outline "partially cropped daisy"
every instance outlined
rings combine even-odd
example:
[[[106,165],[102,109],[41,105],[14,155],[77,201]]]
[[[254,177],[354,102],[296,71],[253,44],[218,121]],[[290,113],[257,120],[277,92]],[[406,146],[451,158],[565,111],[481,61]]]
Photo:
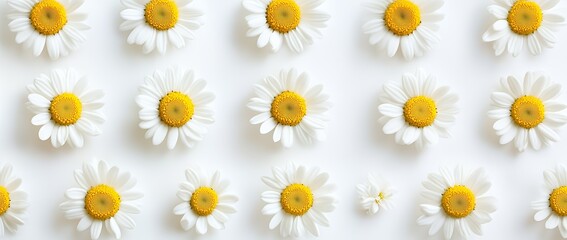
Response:
[[[321,92],[324,86],[320,85],[310,86],[307,73],[298,74],[294,68],[290,70],[282,70],[278,76],[269,76],[264,79],[263,83],[255,86],[256,97],[251,98],[247,106],[258,114],[250,119],[250,124],[261,124],[260,129],[260,134],[265,134],[274,130],[273,137],[273,141],[278,143],[280,140],[285,147],[291,147],[296,137],[304,143],[310,143],[314,140],[323,140],[325,136],[323,129],[325,128],[327,120],[325,114],[330,107],[328,100],[329,96]]]
[[[315,236],[319,236],[319,225],[329,227],[329,222],[325,214],[331,212],[335,209],[336,201],[332,194],[334,187],[328,183],[329,175],[316,168],[310,169],[303,166],[297,167],[291,163],[286,168],[282,169],[275,167],[272,169],[273,177],[262,177],[262,181],[271,189],[262,193],[261,198],[266,204],[262,210],[262,214],[272,216],[268,228],[273,229],[279,226],[281,237],[299,237],[308,232]]]
[[[136,201],[144,196],[143,194],[133,191],[136,181],[129,172],[120,172],[119,168],[115,166],[110,166],[104,161],[97,160],[91,163],[85,162],[82,168],[75,170],[74,175],[79,186],[68,189],[65,194],[67,200],[59,206],[64,213],[66,218],[70,220],[78,220],[77,231],[84,231],[90,228],[90,235],[91,239],[97,239],[100,237],[103,227],[117,239],[121,238],[124,228],[129,229],[134,229],[136,224],[131,215],[140,213],[140,209]]]
[[[393,208],[393,203],[392,198],[394,193],[394,189],[390,185],[390,184],[380,177],[376,177],[369,173],[366,184],[358,184],[356,188],[360,199],[360,206],[365,210],[368,215],[375,214],[382,209],[387,210]]]
[[[488,11],[497,19],[487,30],[482,37],[484,42],[493,42],[493,47],[496,55],[500,55],[506,50],[515,57],[519,55],[525,44],[533,55],[539,55],[544,47],[551,48],[558,41],[554,32],[558,30],[560,26],[565,24],[565,17],[558,13],[553,13],[553,10],[560,1],[556,0],[494,0],[494,4],[489,6]]]
[[[243,0],[243,4],[244,8],[251,12],[246,18],[249,29],[246,36],[253,37],[258,37],[257,45],[260,49],[270,44],[273,52],[277,52],[280,48],[284,40],[289,48],[293,51],[298,53],[303,51],[305,46],[312,44],[314,37],[321,38],[321,29],[326,27],[326,22],[329,20],[330,16],[324,12],[317,9],[325,0]]]
[[[466,171],[460,166],[453,169],[445,168],[441,169],[440,174],[434,173],[429,174],[427,180],[422,183],[425,189],[422,193],[422,202],[420,206],[423,215],[419,217],[417,221],[419,225],[423,225],[430,226],[428,235],[432,236],[440,232],[444,235],[445,239],[450,239],[454,237],[459,236],[466,238],[472,235],[482,235],[481,225],[489,222],[492,220],[490,215],[496,210],[495,204],[496,200],[492,197],[486,195],[492,184],[487,180],[483,169],[477,169],[471,172]]]
[[[51,138],[51,144],[57,148],[63,146],[68,142],[71,146],[81,148],[84,144],[84,140],[85,136],[95,136],[101,134],[100,126],[105,120],[105,116],[99,111],[103,106],[102,98],[104,95],[101,90],[92,90],[88,88],[86,77],[81,77],[72,69],[62,70],[60,69],[52,71],[49,75],[43,74],[34,79],[34,83],[27,86],[29,93],[27,107],[35,114],[31,121],[32,125],[41,126],[38,134],[39,138],[43,141]]]
[[[419,149],[427,144],[434,144],[438,142],[439,137],[450,137],[449,127],[455,123],[455,116],[458,111],[456,104],[458,100],[458,96],[449,92],[449,87],[445,86],[438,87],[434,76],[430,75],[419,69],[415,74],[411,73],[403,74],[401,82],[393,82],[385,84],[383,88],[382,104],[378,108],[379,112],[383,115],[378,121],[383,125],[382,129],[385,134],[391,134],[395,135],[395,140],[398,144],[407,145],[415,144]]]
[[[567,105],[560,103],[558,98],[561,90],[561,85],[550,81],[548,76],[541,73],[527,72],[523,81],[511,76],[500,80],[501,89],[492,93],[492,107],[488,114],[489,117],[495,120],[493,127],[500,139],[500,144],[506,144],[514,141],[514,145],[519,151],[523,151],[530,146],[535,150],[539,150],[543,143],[547,145],[560,140],[557,129],[567,123],[567,116],[565,112]]]
[[[55,60],[62,56],[66,56],[86,40],[83,31],[88,30],[90,27],[83,23],[87,16],[86,14],[78,13],[75,11],[85,2],[83,0],[10,0],[7,2],[11,9],[7,17],[12,21],[8,24],[10,31],[16,33],[16,42],[32,49],[35,56],[39,56],[45,49],[51,59]]]
[[[557,165],[555,170],[546,170],[543,175],[545,180],[545,192],[541,198],[542,199],[532,202],[532,208],[537,211],[534,216],[534,220],[539,222],[545,220],[545,228],[550,229],[558,228],[562,237],[567,239],[567,169],[562,165]]]
[[[173,210],[174,214],[183,216],[180,221],[182,228],[186,231],[195,227],[196,231],[200,234],[206,234],[209,228],[218,229],[216,230],[224,229],[226,223],[229,219],[228,215],[236,212],[234,205],[238,200],[237,196],[225,192],[230,182],[220,179],[220,174],[217,170],[210,178],[204,174],[192,169],[188,169],[185,174],[187,180],[180,185],[180,189],[176,195],[183,201],[175,206]]]
[[[12,166],[9,164],[4,164],[0,169],[0,237],[4,237],[6,230],[12,233],[16,232],[19,226],[24,224],[23,217],[29,204],[27,200],[27,193],[19,189],[22,182],[21,179],[12,175]]]
[[[131,31],[127,39],[128,44],[143,45],[143,52],[147,54],[157,48],[157,51],[162,54],[166,53],[168,42],[179,48],[184,47],[187,40],[194,40],[194,33],[202,24],[199,17],[203,15],[201,11],[189,6],[194,0],[122,0],[122,4],[127,8],[120,13],[124,21],[120,26],[121,31]]]
[[[443,14],[436,12],[444,5],[444,0],[372,0],[368,4],[369,9],[373,14],[373,19],[367,22],[363,26],[363,31],[370,36],[369,42],[377,47],[381,51],[385,51],[389,57],[393,57],[399,50],[406,60],[410,60],[417,56],[421,56],[432,47],[433,44],[439,42],[439,38],[436,33],[439,27],[440,21],[444,18]]]
[[[179,140],[188,147],[193,147],[196,142],[200,141],[207,132],[207,125],[213,123],[213,113],[208,104],[213,101],[215,97],[212,93],[204,91],[206,84],[205,80],[195,78],[194,72],[170,67],[164,71],[156,70],[152,76],[147,76],[145,82],[140,88],[140,93],[136,98],[136,102],[141,109],[138,114],[141,121],[140,128],[147,130],[145,136],[147,139],[151,138],[154,145],[158,145],[167,140],[168,149],[173,149]]]

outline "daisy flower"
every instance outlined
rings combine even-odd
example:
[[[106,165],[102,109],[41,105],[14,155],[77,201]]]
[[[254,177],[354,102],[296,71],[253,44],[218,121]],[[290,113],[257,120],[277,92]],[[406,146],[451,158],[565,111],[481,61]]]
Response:
[[[329,222],[325,214],[331,212],[335,209],[336,202],[335,198],[331,195],[334,189],[334,185],[328,184],[329,175],[324,172],[320,172],[319,168],[309,169],[303,166],[297,167],[291,163],[286,168],[282,169],[275,167],[272,169],[273,177],[262,177],[262,181],[271,189],[262,193],[261,198],[266,204],[262,210],[262,214],[272,216],[268,228],[273,229],[280,226],[280,235],[283,237],[299,237],[304,235],[306,231],[315,236],[319,236],[319,225],[329,227]]]
[[[419,217],[417,221],[419,225],[429,225],[429,235],[432,236],[441,231],[446,239],[450,239],[458,235],[464,238],[474,234],[478,235],[482,235],[481,225],[491,221],[490,214],[496,210],[495,204],[496,200],[493,197],[485,196],[492,184],[487,180],[483,169],[477,169],[471,172],[466,171],[460,166],[453,169],[445,168],[441,169],[440,174],[434,173],[428,175],[428,179],[422,183],[426,190],[422,192],[422,203],[420,206],[423,215]]]
[[[11,20],[8,26],[10,30],[16,34],[15,41],[19,44],[24,44],[25,47],[33,49],[33,55],[38,56],[46,49],[49,56],[53,60],[57,59],[61,56],[66,56],[86,40],[83,31],[88,30],[90,27],[83,23],[88,15],[75,12],[84,2],[84,0],[66,0],[62,1],[54,0],[8,0],[8,4],[11,8],[8,17]]]
[[[293,51],[298,53],[303,51],[305,46],[313,43],[313,37],[322,38],[321,29],[326,27],[326,23],[331,17],[324,12],[316,9],[326,0],[243,0],[243,7],[252,13],[245,18],[250,30],[245,34],[249,37],[258,37],[257,44],[258,48],[262,48],[270,44],[273,52],[277,52],[280,48],[284,40],[289,48]]]
[[[515,57],[519,55],[525,44],[533,56],[541,53],[543,47],[552,48],[557,41],[557,39],[554,32],[558,30],[559,26],[565,24],[565,18],[561,15],[553,12],[554,7],[561,1],[557,0],[494,0],[494,4],[489,6],[488,11],[497,19],[486,31],[482,37],[484,42],[493,42],[493,46],[496,56],[500,55],[506,50]]]
[[[260,134],[265,134],[274,130],[273,137],[274,142],[282,142],[283,146],[288,147],[293,146],[295,136],[304,143],[311,143],[314,139],[319,141],[324,140],[326,136],[323,130],[325,128],[327,119],[325,114],[331,106],[328,100],[329,96],[322,93],[323,85],[310,86],[308,75],[305,73],[298,74],[294,68],[288,71],[282,70],[279,76],[269,76],[264,79],[263,83],[255,85],[255,92],[256,96],[250,100],[247,106],[258,114],[250,119],[250,124],[261,124],[260,129]]]
[[[136,102],[141,109],[138,114],[141,121],[139,127],[147,130],[145,136],[146,139],[152,138],[153,145],[160,145],[167,137],[167,145],[169,149],[173,149],[179,140],[188,147],[193,147],[196,142],[200,141],[207,132],[206,126],[214,122],[213,117],[213,113],[208,104],[213,101],[215,97],[212,93],[204,91],[206,83],[203,79],[195,79],[193,71],[189,71],[178,68],[169,68],[164,71],[156,70],[152,76],[147,76],[145,82],[140,88],[140,93],[136,98]]]
[[[536,212],[534,216],[534,220],[539,222],[540,221],[546,220],[545,224],[545,228],[550,229],[558,228],[562,237],[567,239],[567,169],[562,165],[557,165],[555,170],[546,170],[543,175],[545,180],[545,193],[540,200],[532,202],[532,207]]]
[[[34,79],[34,83],[27,86],[29,92],[27,105],[31,112],[35,114],[31,121],[32,125],[41,126],[38,135],[41,140],[44,141],[50,138],[53,146],[57,148],[62,146],[69,141],[70,146],[81,148],[84,144],[84,139],[85,135],[94,136],[99,135],[102,131],[98,128],[105,121],[105,117],[100,111],[104,104],[101,100],[104,94],[101,90],[92,90],[88,88],[87,81],[85,77],[79,77],[75,70],[71,69],[65,70],[53,70],[49,75],[43,74]]]
[[[376,177],[369,173],[366,184],[358,184],[356,188],[360,199],[360,206],[365,210],[368,215],[375,214],[382,209],[387,210],[393,208],[393,204],[392,197],[394,193],[394,189],[385,180],[380,177]]]
[[[0,169],[0,237],[5,235],[6,229],[10,232],[15,233],[20,225],[24,224],[22,218],[29,204],[27,200],[27,193],[19,189],[22,182],[22,180],[12,175],[12,166],[9,164],[4,164]]]
[[[234,195],[226,193],[229,182],[220,178],[220,173],[216,171],[211,178],[193,169],[189,169],[185,171],[186,181],[181,184],[177,195],[182,202],[175,206],[173,210],[174,214],[183,216],[180,222],[182,227],[186,231],[194,227],[199,234],[206,234],[209,227],[219,230],[224,228],[226,223],[229,219],[228,215],[237,212],[233,205],[238,201],[238,197]]]
[[[439,42],[439,38],[436,33],[439,27],[439,23],[445,17],[440,13],[435,12],[444,4],[444,0],[372,0],[368,6],[374,18],[363,25],[363,31],[370,35],[369,44],[377,46],[378,50],[387,52],[388,57],[392,57],[400,50],[404,58],[408,60],[421,56],[432,47],[433,44]]]
[[[415,74],[407,73],[402,76],[401,84],[397,82],[386,83],[383,88],[382,104],[377,108],[383,116],[378,120],[383,126],[382,130],[386,134],[391,134],[395,135],[395,140],[398,144],[407,145],[415,144],[418,148],[422,148],[425,144],[437,144],[439,137],[450,137],[449,127],[455,123],[455,116],[458,111],[456,104],[458,100],[458,96],[449,92],[450,88],[446,86],[438,87],[434,76],[430,75],[419,69]]]
[[[69,188],[65,194],[66,201],[59,206],[68,220],[79,220],[77,227],[77,231],[83,231],[90,228],[90,233],[91,239],[98,239],[103,227],[117,239],[121,238],[123,228],[129,229],[133,229],[136,225],[131,215],[140,213],[139,207],[134,201],[143,197],[143,194],[133,191],[136,181],[129,172],[120,172],[119,168],[115,166],[109,167],[105,161],[96,160],[92,163],[84,162],[82,169],[75,170],[74,175],[79,187]]]
[[[119,13],[124,20],[120,27],[121,31],[131,31],[127,39],[128,44],[143,45],[143,52],[146,54],[152,52],[155,48],[160,54],[165,54],[169,42],[178,48],[184,47],[187,40],[194,40],[194,32],[201,27],[200,17],[204,14],[199,10],[189,7],[193,0],[122,0],[122,4],[127,8]]]
[[[563,110],[567,108],[565,104],[558,102],[558,97],[561,90],[561,85],[551,82],[548,77],[541,73],[527,72],[522,82],[512,75],[507,78],[502,78],[500,82],[501,90],[492,93],[492,107],[488,114],[489,117],[495,120],[493,127],[500,139],[500,144],[506,144],[514,141],[514,145],[519,151],[523,151],[529,146],[536,150],[540,150],[542,143],[548,145],[552,143],[561,140],[556,130],[567,122],[567,116]]]

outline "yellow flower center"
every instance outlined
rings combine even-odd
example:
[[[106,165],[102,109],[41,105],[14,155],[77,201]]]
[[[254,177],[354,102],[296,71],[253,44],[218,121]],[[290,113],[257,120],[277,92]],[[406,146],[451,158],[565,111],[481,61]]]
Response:
[[[444,192],[442,196],[441,203],[443,209],[446,214],[454,218],[462,218],[467,216],[475,209],[476,203],[476,199],[474,193],[470,189],[465,186],[461,185],[456,185],[449,188]]]
[[[52,35],[56,34],[63,29],[63,28],[67,23],[67,14],[65,9],[63,5],[55,0],[42,0],[33,6],[30,12],[29,17],[31,24],[35,30],[39,33],[43,35]]]
[[[218,203],[218,196],[215,190],[209,187],[200,187],[194,191],[190,199],[189,203],[191,208],[194,213],[200,216],[207,216],[211,214],[215,209]]]
[[[544,119],[545,115],[545,111],[544,106],[542,102],[539,98],[532,96],[524,96],[515,100],[511,107],[510,112],[511,117],[516,124],[521,127],[528,129],[535,127],[541,123]]]
[[[79,98],[75,94],[71,93],[62,93],[52,99],[49,110],[52,119],[56,124],[66,126],[74,124],[81,118],[82,112],[82,104]]]
[[[292,215],[297,216],[301,216],[308,212],[313,205],[313,195],[310,188],[302,184],[291,184],[286,187],[281,194],[280,204],[285,212]]]
[[[567,216],[567,186],[561,186],[561,187],[554,189],[550,195],[549,200],[549,204],[554,213],[560,216]]]
[[[172,91],[165,96],[160,100],[159,107],[159,116],[162,122],[171,127],[181,127],[185,125],[192,117],[194,113],[194,105],[190,97],[185,94],[176,91]]]
[[[296,93],[289,91],[284,91],[275,97],[271,105],[271,115],[279,124],[291,126],[296,126],[301,122],[307,111],[306,102],[304,98]]]
[[[411,126],[421,128],[426,127],[432,125],[437,115],[437,108],[435,102],[430,97],[422,96],[411,97],[404,105],[403,110],[404,117],[406,122]]]
[[[6,188],[2,186],[0,186],[0,216],[7,212],[7,211],[10,207],[10,201],[11,203],[10,195]]]
[[[384,196],[383,192],[380,192],[377,197],[376,199],[375,197],[375,202],[378,204],[380,204],[384,198]]]
[[[543,13],[541,8],[536,2],[525,0],[518,0],[512,6],[508,13],[507,20],[511,30],[515,33],[521,35],[529,35],[533,33],[541,26],[543,18]]]
[[[162,31],[168,30],[174,27],[178,21],[179,14],[179,10],[174,0],[152,0],[145,5],[145,12],[144,16],[147,24],[156,29]]]
[[[119,210],[121,201],[120,196],[115,189],[111,187],[104,184],[101,184],[96,186],[89,189],[85,197],[84,201],[85,205],[85,209],[88,215],[95,219],[100,220],[105,220],[115,216],[115,215]]]
[[[401,36],[406,36],[412,34],[417,28],[421,22],[421,15],[420,10],[418,6],[412,2],[408,0],[397,0],[389,4],[384,14],[384,20],[385,24],[389,31],[396,35]]]
[[[282,33],[286,33],[295,29],[299,25],[301,18],[301,11],[299,5],[293,0],[274,0],[269,3],[266,12],[266,18],[268,26],[273,30]]]

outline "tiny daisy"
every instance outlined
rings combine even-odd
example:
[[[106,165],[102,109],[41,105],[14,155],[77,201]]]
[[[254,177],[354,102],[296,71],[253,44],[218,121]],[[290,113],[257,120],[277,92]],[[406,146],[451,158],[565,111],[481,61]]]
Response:
[[[281,141],[284,147],[291,147],[294,142],[294,137],[296,137],[304,143],[311,143],[314,139],[322,141],[326,138],[324,130],[327,120],[325,114],[330,107],[328,100],[329,96],[322,93],[323,85],[310,86],[307,73],[298,74],[294,68],[289,71],[282,70],[279,76],[269,76],[264,79],[263,83],[255,85],[255,92],[256,96],[250,100],[247,106],[258,114],[250,119],[250,124],[261,124],[260,129],[260,134],[265,134],[274,130],[273,141],[277,142]]]
[[[553,229],[558,228],[562,237],[567,239],[567,169],[562,165],[557,165],[555,170],[546,170],[543,175],[545,180],[545,192],[540,200],[532,202],[532,208],[537,211],[534,216],[534,220],[539,222],[540,221],[546,220],[545,225],[545,229]]]
[[[429,225],[429,235],[432,236],[439,232],[443,233],[445,239],[450,239],[458,235],[464,238],[466,238],[474,234],[478,235],[482,235],[481,225],[492,221],[490,214],[496,210],[495,204],[496,200],[493,197],[485,196],[492,184],[487,180],[483,169],[477,169],[471,172],[464,171],[463,167],[459,166],[454,169],[442,168],[440,174],[434,173],[429,174],[427,180],[422,183],[426,190],[422,192],[422,203],[420,206],[423,215],[419,217],[417,221],[419,225]]]
[[[262,181],[271,189],[262,193],[261,198],[266,204],[262,210],[262,214],[272,216],[269,225],[270,230],[280,226],[280,235],[283,237],[299,237],[304,235],[306,231],[315,236],[319,236],[319,225],[329,227],[330,225],[325,213],[332,212],[335,208],[336,202],[335,198],[331,195],[335,186],[328,183],[329,176],[326,172],[322,172],[317,168],[309,169],[303,166],[296,167],[294,164],[288,164],[287,168],[283,169],[275,167],[272,169],[273,177],[262,177]]]
[[[15,41],[19,44],[24,44],[25,47],[33,49],[33,55],[38,56],[46,49],[49,56],[53,60],[57,59],[61,56],[66,56],[86,40],[82,32],[91,28],[82,22],[88,17],[84,14],[75,12],[84,2],[84,0],[66,0],[62,1],[52,0],[9,0],[8,4],[11,8],[8,18],[12,21],[8,24],[10,31],[16,33]]]
[[[533,56],[541,53],[543,47],[552,48],[557,41],[557,39],[554,32],[558,30],[560,26],[565,24],[565,17],[557,13],[551,12],[560,0],[494,0],[495,4],[488,6],[488,11],[497,19],[486,31],[482,37],[484,42],[493,42],[493,46],[496,56],[500,55],[506,50],[515,57],[519,55],[525,44]]]
[[[167,147],[172,150],[179,140],[188,147],[193,147],[196,142],[200,141],[207,132],[206,126],[214,122],[213,117],[213,113],[208,104],[213,101],[215,97],[212,93],[204,91],[206,83],[203,79],[195,79],[193,71],[188,71],[178,68],[169,68],[164,71],[156,70],[152,76],[147,76],[145,82],[140,88],[140,94],[136,97],[136,102],[141,109],[138,114],[141,121],[139,127],[147,130],[145,135],[146,139],[152,138],[153,145],[159,145],[167,139]]]
[[[77,227],[77,231],[84,231],[90,228],[90,233],[91,239],[99,239],[103,227],[117,239],[120,239],[122,235],[122,228],[133,229],[136,224],[131,215],[140,213],[139,207],[134,201],[143,197],[143,194],[131,190],[136,186],[136,181],[129,172],[120,172],[119,168],[115,166],[109,167],[105,161],[96,160],[92,163],[84,162],[82,169],[75,170],[74,175],[79,187],[70,188],[66,191],[65,196],[67,200],[59,206],[64,213],[66,218],[70,220],[79,220]]]
[[[359,196],[360,200],[360,206],[370,215],[375,214],[381,209],[387,210],[393,208],[392,197],[394,193],[394,189],[385,180],[380,177],[376,177],[369,173],[366,183],[357,185],[357,192]]]
[[[187,40],[194,40],[194,32],[201,27],[200,17],[204,14],[199,10],[189,7],[193,0],[122,0],[122,4],[127,8],[119,13],[124,20],[120,27],[121,31],[131,31],[127,39],[128,44],[143,45],[143,52],[146,54],[152,52],[156,47],[159,53],[165,54],[169,42],[178,48],[184,47]]]
[[[71,69],[65,70],[53,70],[49,75],[43,74],[34,79],[34,83],[27,86],[29,93],[27,106],[35,115],[31,120],[32,125],[41,126],[38,134],[39,138],[44,141],[50,138],[53,146],[57,148],[62,146],[69,141],[70,146],[81,148],[84,144],[84,139],[85,135],[95,136],[101,133],[99,126],[105,121],[105,117],[100,111],[104,104],[101,100],[104,95],[101,90],[92,90],[88,88],[86,78],[78,76],[75,70]]]
[[[430,75],[419,69],[415,74],[407,73],[403,75],[401,83],[393,82],[385,84],[383,88],[382,104],[377,108],[383,116],[378,120],[383,126],[382,130],[386,134],[395,134],[395,140],[398,144],[407,145],[415,144],[418,148],[422,148],[425,144],[437,144],[439,137],[450,137],[449,127],[454,124],[456,115],[458,111],[456,104],[458,100],[458,96],[449,92],[450,88],[446,86],[438,87],[434,76]]]
[[[289,48],[293,51],[298,53],[303,51],[305,46],[313,43],[313,37],[322,38],[321,29],[326,27],[326,23],[331,17],[324,12],[316,9],[326,0],[243,0],[243,7],[252,13],[246,17],[246,21],[249,27],[247,34],[248,37],[258,37],[257,44],[258,48],[262,48],[270,44],[273,52],[277,52],[280,48],[284,40]]]
[[[558,101],[559,94],[561,90],[561,85],[550,81],[548,76],[541,73],[527,72],[522,82],[512,75],[507,78],[502,78],[500,82],[501,90],[492,93],[492,107],[488,114],[490,118],[495,120],[493,127],[500,139],[500,144],[506,144],[513,141],[516,148],[520,151],[524,151],[529,146],[536,150],[540,150],[542,143],[548,145],[561,139],[556,130],[567,122],[567,116],[564,111],[567,107],[566,105]]]
[[[432,47],[433,44],[439,42],[439,38],[436,33],[439,27],[440,21],[444,18],[443,14],[435,12],[445,4],[443,0],[373,0],[367,5],[373,14],[373,19],[367,22],[363,26],[363,31],[370,36],[369,40],[370,44],[377,46],[378,50],[382,51],[386,51],[388,56],[393,57],[400,50],[404,58],[408,60],[421,56]]]
[[[229,182],[220,178],[220,174],[217,170],[211,178],[193,169],[187,169],[185,175],[187,180],[181,184],[177,196],[183,201],[175,206],[173,210],[174,214],[183,216],[180,222],[183,229],[187,231],[194,227],[199,234],[206,234],[209,227],[219,230],[224,228],[226,223],[229,219],[228,215],[237,212],[233,205],[238,201],[238,197],[234,195],[226,193]]]
[[[29,204],[27,200],[27,193],[19,189],[22,182],[22,180],[12,175],[12,166],[9,164],[4,164],[0,169],[0,238],[5,235],[6,229],[10,232],[15,233],[20,225],[24,224],[22,218]]]

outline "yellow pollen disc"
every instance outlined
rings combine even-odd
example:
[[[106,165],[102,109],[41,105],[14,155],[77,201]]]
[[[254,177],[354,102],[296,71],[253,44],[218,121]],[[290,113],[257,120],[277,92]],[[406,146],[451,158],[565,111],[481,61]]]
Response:
[[[63,5],[58,2],[54,0],[41,0],[33,6],[30,12],[29,16],[30,22],[34,29],[39,33],[43,35],[53,35],[59,33],[67,23],[67,14],[65,9]]]
[[[384,20],[385,24],[389,31],[396,35],[401,36],[406,36],[412,34],[417,28],[421,22],[421,17],[420,10],[418,6],[412,2],[407,0],[394,0],[387,8],[384,14]]]
[[[561,186],[561,187],[554,189],[550,195],[549,200],[549,204],[554,213],[560,216],[567,216],[567,186]]]
[[[536,2],[525,0],[518,0],[512,6],[508,13],[507,20],[511,30],[515,33],[521,35],[529,35],[533,33],[541,26],[543,18],[543,13],[541,8]]]
[[[144,16],[147,24],[156,29],[162,31],[168,30],[174,27],[178,21],[179,14],[179,10],[174,0],[152,0],[145,5],[145,12]]]
[[[313,205],[313,195],[310,188],[302,184],[291,184],[284,189],[281,194],[280,203],[284,211],[289,214],[296,216],[301,216],[308,212],[308,211]]]
[[[268,26],[273,30],[282,33],[286,33],[295,29],[299,25],[301,18],[301,11],[299,5],[293,0],[274,0],[269,3],[266,12],[266,18]]]
[[[105,220],[115,216],[115,215],[119,210],[121,201],[120,196],[115,189],[111,187],[104,184],[101,184],[96,186],[89,189],[85,197],[84,201],[85,205],[85,209],[88,215],[95,219],[100,220]]]
[[[278,123],[283,125],[294,126],[298,125],[306,114],[307,110],[306,103],[305,99],[301,96],[293,92],[289,91],[284,91],[275,97],[271,105],[271,115]]]
[[[181,127],[185,125],[192,117],[194,113],[194,105],[190,97],[185,94],[176,91],[172,91],[165,96],[160,100],[159,107],[159,116],[162,122],[171,127]]]
[[[191,196],[189,203],[191,208],[194,213],[200,216],[207,216],[211,214],[215,210],[218,203],[218,196],[215,190],[209,187],[200,187],[195,190]]]
[[[74,124],[81,118],[82,112],[82,103],[76,95],[72,93],[62,93],[52,99],[49,110],[52,119],[56,124],[66,126]]]
[[[446,214],[454,218],[462,218],[467,216],[475,209],[476,203],[476,199],[474,193],[470,189],[465,186],[461,185],[456,185],[449,188],[444,192],[442,196],[441,203],[443,209]]]
[[[432,125],[437,115],[437,108],[435,102],[431,98],[424,96],[418,96],[410,98],[404,105],[403,110],[404,117],[406,122],[411,126],[421,128],[426,127]]]
[[[2,186],[0,186],[0,216],[7,212],[7,211],[10,207],[10,201],[11,203],[10,195],[6,188]]]
[[[383,192],[380,192],[375,200],[375,201],[378,205],[384,198],[384,196]]]
[[[524,96],[515,100],[511,107],[510,111],[510,115],[513,120],[518,126],[528,129],[538,126],[544,119],[545,115],[545,111],[544,106],[542,102],[539,98],[532,96]]]

